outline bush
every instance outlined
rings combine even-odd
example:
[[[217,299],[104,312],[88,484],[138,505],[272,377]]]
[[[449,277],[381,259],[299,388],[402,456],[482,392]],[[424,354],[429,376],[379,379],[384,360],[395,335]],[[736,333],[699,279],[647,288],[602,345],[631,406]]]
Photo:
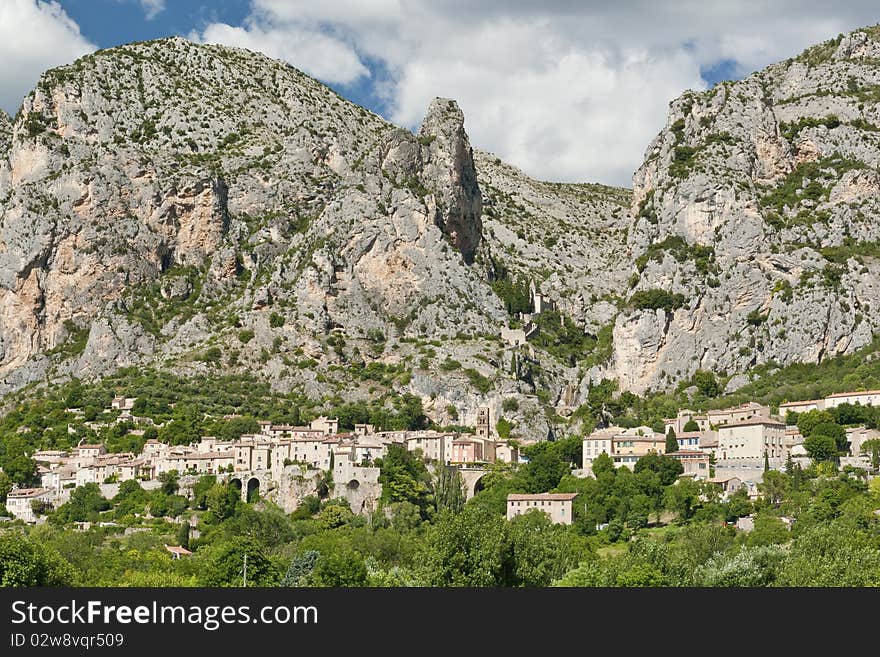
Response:
[[[218,347],[211,347],[204,352],[201,356],[201,360],[207,363],[220,363],[222,356],[222,350]]]
[[[284,325],[285,321],[283,316],[275,312],[272,312],[269,318],[269,324],[271,328],[278,328]]]
[[[251,341],[254,337],[254,331],[249,329],[245,329],[238,332],[237,337],[241,343],[246,344]]]
[[[629,302],[630,306],[636,309],[641,310],[651,309],[652,310],[663,309],[667,312],[671,312],[683,306],[685,302],[685,298],[683,294],[677,293],[674,294],[662,289],[650,289],[636,292],[631,297]]]
[[[504,399],[502,403],[502,410],[506,412],[513,412],[519,410],[519,404],[516,398],[509,397]]]
[[[471,368],[466,368],[464,373],[468,378],[471,384],[479,391],[484,394],[488,393],[491,389],[493,385],[492,380],[484,376],[476,370]]]

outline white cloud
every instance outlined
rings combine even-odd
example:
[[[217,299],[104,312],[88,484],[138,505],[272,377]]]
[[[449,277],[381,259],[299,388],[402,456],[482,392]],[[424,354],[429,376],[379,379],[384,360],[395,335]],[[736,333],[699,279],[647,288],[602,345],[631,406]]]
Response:
[[[144,10],[146,19],[150,21],[166,9],[166,0],[139,0],[140,4]]]
[[[876,0],[854,0],[845,4],[816,0],[731,0],[709,3],[699,0],[596,2],[505,0],[381,0],[366,2],[353,0],[252,0],[252,13],[242,27],[210,25],[201,35],[205,38],[265,51],[328,81],[347,83],[359,78],[369,57],[382,62],[388,74],[371,82],[386,101],[388,117],[401,125],[416,128],[432,96],[456,97],[465,111],[468,132],[474,145],[492,151],[537,177],[558,180],[591,180],[628,185],[647,145],[665,122],[668,102],[686,89],[705,87],[699,71],[723,60],[733,60],[740,75],[793,55],[811,44],[877,20]],[[328,54],[308,47],[310,36],[328,41]]]
[[[35,85],[40,76],[46,69],[67,63],[94,50],[95,46],[82,36],[76,23],[70,19],[57,2],[30,0],[3,0],[0,4],[0,61],[4,62],[0,68],[0,106],[10,114],[15,114],[23,98]]]
[[[307,28],[296,25],[287,26],[283,29],[265,28],[255,22],[249,22],[243,27],[235,27],[222,23],[213,23],[206,27],[202,33],[192,33],[189,38],[206,43],[223,44],[261,52],[275,58],[287,61],[313,76],[329,82],[348,84],[363,76],[370,76],[370,71],[360,60],[352,47],[329,35],[321,33],[317,28]]]

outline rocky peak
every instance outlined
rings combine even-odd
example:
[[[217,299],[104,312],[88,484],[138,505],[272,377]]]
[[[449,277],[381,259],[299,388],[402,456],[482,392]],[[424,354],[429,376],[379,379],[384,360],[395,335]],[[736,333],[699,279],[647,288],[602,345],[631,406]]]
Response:
[[[880,29],[876,27],[861,29],[838,37],[839,43],[833,55],[833,59],[838,61],[880,57]]]
[[[447,235],[461,252],[466,262],[471,262],[481,239],[482,227],[481,218],[482,200],[473,158],[473,153],[464,126],[464,114],[453,99],[437,98],[432,101],[417,136],[422,147],[423,179],[438,192],[436,206],[433,210],[435,224]]]

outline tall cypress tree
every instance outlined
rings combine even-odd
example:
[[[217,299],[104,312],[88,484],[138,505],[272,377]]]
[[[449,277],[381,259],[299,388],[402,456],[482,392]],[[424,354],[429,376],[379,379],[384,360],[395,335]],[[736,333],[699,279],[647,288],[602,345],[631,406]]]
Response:
[[[676,452],[679,450],[679,446],[674,428],[670,427],[669,428],[666,438],[666,443],[665,452],[668,454],[672,452]]]

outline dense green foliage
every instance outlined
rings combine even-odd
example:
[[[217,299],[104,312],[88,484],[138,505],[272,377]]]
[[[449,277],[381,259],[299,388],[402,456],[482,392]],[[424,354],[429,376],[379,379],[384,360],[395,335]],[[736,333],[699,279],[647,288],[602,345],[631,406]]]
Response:
[[[483,476],[478,494],[465,504],[461,480],[455,471],[442,468],[432,475],[406,451],[391,452],[383,464],[383,476],[390,493],[373,514],[355,515],[343,498],[307,498],[296,512],[287,515],[269,502],[243,503],[237,488],[218,483],[213,476],[202,477],[178,518],[145,515],[155,505],[179,497],[176,476],[166,476],[157,491],[144,491],[137,482],[125,482],[112,502],[103,499],[95,486],[78,488],[67,507],[50,513],[50,522],[33,528],[14,523],[0,533],[0,584],[7,586],[91,585],[96,586],[242,586],[246,555],[249,586],[716,586],[823,586],[880,585],[880,485],[867,486],[863,472],[850,468],[838,472],[831,463],[764,474],[760,498],[754,503],[741,491],[724,501],[714,484],[678,478],[682,466],[674,459],[654,454],[639,460],[634,471],[615,467],[605,454],[593,461],[594,478],[580,479],[568,472],[580,459],[575,439],[542,443],[526,450],[531,462],[522,465],[496,464]],[[576,492],[573,525],[555,525],[538,509],[506,521],[506,495],[530,490]],[[744,533],[724,524],[754,512],[754,530]],[[193,556],[173,561],[163,545],[188,544]],[[83,517],[103,522],[78,531],[71,521]],[[191,535],[190,519],[197,515],[198,536]],[[781,520],[795,518],[791,529]],[[123,536],[126,526],[139,530]]]
[[[629,305],[633,308],[640,310],[644,310],[648,309],[652,310],[663,309],[667,312],[671,312],[683,306],[685,302],[684,296],[680,293],[672,293],[665,290],[657,289],[651,289],[647,290],[641,290],[632,294],[629,301]]]

